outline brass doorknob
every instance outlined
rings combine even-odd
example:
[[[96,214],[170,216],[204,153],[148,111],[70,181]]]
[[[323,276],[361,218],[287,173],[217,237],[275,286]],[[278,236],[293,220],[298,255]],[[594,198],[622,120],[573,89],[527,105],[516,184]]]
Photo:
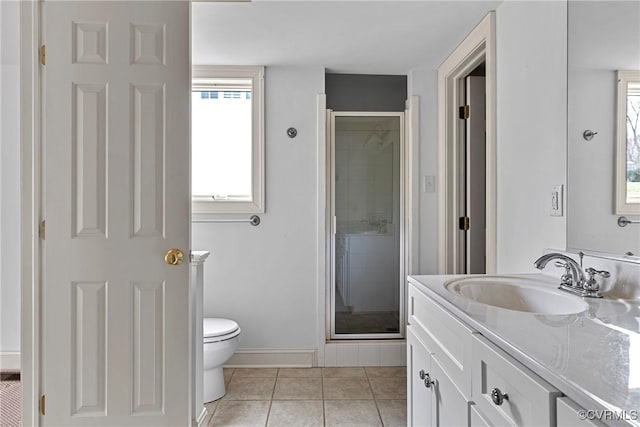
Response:
[[[165,261],[167,264],[176,266],[181,264],[183,262],[184,256],[183,252],[180,249],[174,248],[168,251],[165,256]]]

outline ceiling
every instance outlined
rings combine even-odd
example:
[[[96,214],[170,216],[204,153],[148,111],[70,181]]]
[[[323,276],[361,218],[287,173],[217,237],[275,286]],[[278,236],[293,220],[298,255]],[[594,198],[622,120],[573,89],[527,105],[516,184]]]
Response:
[[[202,65],[319,66],[336,73],[389,74],[407,74],[410,69],[424,68],[435,69],[470,31],[490,10],[494,10],[502,1],[466,1],[457,0],[441,1],[420,0],[408,1],[316,1],[294,0],[287,1],[255,0],[251,2],[194,2],[192,8],[192,63]]]

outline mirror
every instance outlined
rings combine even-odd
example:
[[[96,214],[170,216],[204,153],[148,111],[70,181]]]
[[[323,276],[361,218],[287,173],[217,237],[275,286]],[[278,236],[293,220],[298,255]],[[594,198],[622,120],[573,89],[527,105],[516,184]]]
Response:
[[[624,176],[624,192],[626,201],[626,186],[628,171],[640,166],[637,159],[624,157],[622,161],[616,162],[617,135],[618,75],[619,70],[640,70],[640,1],[580,1],[568,0],[568,110],[567,249],[603,252],[618,255],[629,254],[640,255],[640,224],[635,222],[640,220],[639,211],[624,211],[624,216],[633,222],[622,227],[617,224],[623,211],[617,211],[616,182],[619,175]]]

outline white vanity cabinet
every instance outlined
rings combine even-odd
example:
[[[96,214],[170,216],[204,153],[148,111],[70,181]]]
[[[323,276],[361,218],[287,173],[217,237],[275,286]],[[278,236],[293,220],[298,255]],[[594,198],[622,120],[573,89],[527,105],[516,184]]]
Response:
[[[418,393],[420,367],[416,360],[428,367],[431,380],[435,383],[432,392],[438,401],[430,405],[443,413],[467,414],[466,421],[447,423],[451,425],[480,426],[515,426],[586,427],[592,426],[639,427],[640,396],[633,385],[634,373],[640,369],[640,362],[634,350],[640,341],[640,309],[629,306],[628,302],[600,299],[567,301],[567,296],[556,291],[558,279],[538,274],[523,274],[510,276],[425,275],[408,277],[407,305],[408,319],[408,422],[412,426],[446,425],[436,412],[423,413],[425,394]],[[537,291],[531,295],[505,290],[500,283]],[[523,301],[533,302],[532,306],[518,306],[521,296]],[[586,310],[580,306],[566,305],[577,302],[590,306]],[[637,278],[640,271],[636,269],[629,277]],[[491,290],[485,287],[485,283],[493,283]],[[430,356],[417,356],[420,351]],[[449,404],[456,406],[450,411]]]
[[[407,329],[408,411],[408,425],[417,427],[462,425],[481,426],[556,426],[556,399],[561,393],[443,308],[410,283],[409,290],[409,325]],[[425,387],[424,374],[429,373],[430,387]]]

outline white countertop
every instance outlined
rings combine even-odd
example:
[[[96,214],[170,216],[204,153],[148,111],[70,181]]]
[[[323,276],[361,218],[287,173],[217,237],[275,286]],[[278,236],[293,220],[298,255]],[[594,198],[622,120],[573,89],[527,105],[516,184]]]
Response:
[[[640,300],[619,300],[584,298],[590,308],[581,313],[568,315],[547,315],[508,310],[476,302],[448,291],[442,285],[451,279],[470,276],[410,276],[409,282],[522,363],[561,391],[587,410],[634,411],[640,411]],[[515,278],[522,277],[539,279],[544,287],[557,288],[558,279],[540,274],[508,275]],[[606,421],[612,425],[640,425],[640,418],[626,422]]]

